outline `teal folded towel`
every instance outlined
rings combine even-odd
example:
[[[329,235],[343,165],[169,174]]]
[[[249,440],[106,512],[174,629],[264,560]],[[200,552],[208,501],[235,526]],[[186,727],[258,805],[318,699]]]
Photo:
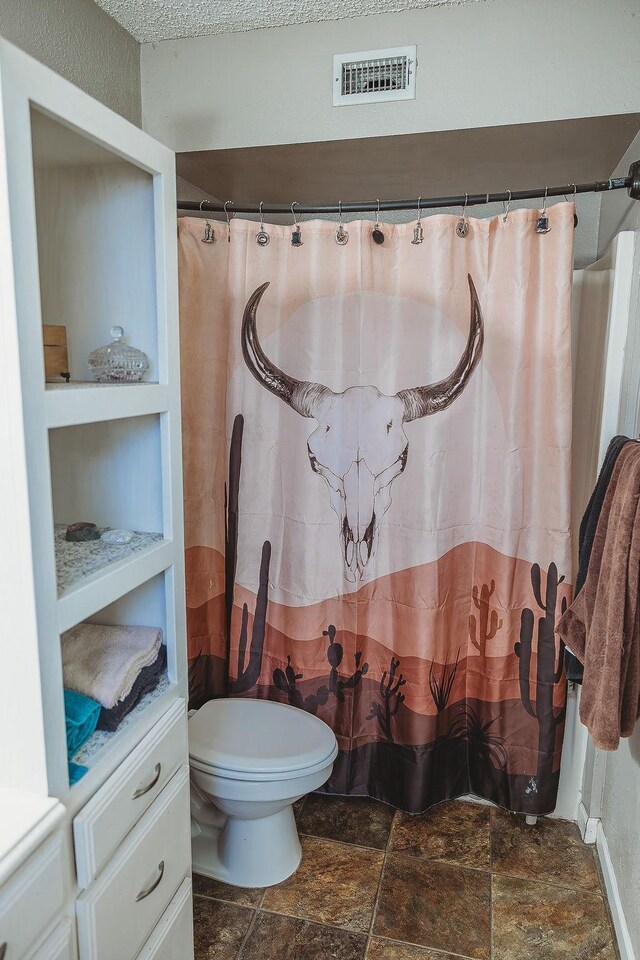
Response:
[[[77,783],[88,771],[88,767],[74,763],[70,761],[68,765],[69,782],[71,786]]]
[[[101,709],[101,704],[73,690],[64,689],[64,699],[67,745],[67,752],[69,760],[92,735],[96,729]]]

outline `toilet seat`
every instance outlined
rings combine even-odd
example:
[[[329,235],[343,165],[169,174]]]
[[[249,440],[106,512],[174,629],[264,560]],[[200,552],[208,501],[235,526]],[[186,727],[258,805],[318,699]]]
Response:
[[[258,782],[292,779],[301,775],[310,775],[331,763],[337,754],[337,746],[334,734],[327,725],[316,717],[298,708],[272,701],[244,699],[223,699],[208,701],[189,721],[189,749],[191,764],[194,768],[229,779]]]

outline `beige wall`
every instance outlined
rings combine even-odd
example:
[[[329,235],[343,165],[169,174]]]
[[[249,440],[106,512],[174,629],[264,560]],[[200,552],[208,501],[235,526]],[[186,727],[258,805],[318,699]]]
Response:
[[[0,35],[16,45],[134,123],[140,125],[141,117],[139,43],[91,0],[0,0]]]
[[[143,124],[147,131],[174,149],[189,150],[323,140],[485,126],[629,112],[637,110],[637,80],[640,67],[640,10],[631,0],[579,0],[570,3],[553,0],[487,0],[483,3],[464,5],[449,4],[401,13],[141,45]],[[333,108],[332,103],[332,54],[414,43],[418,46],[417,100]]]
[[[626,191],[615,191],[610,194],[604,193],[602,196],[598,245],[599,256],[603,254],[609,246],[614,236],[622,230],[640,230],[640,201],[631,200]],[[640,133],[631,144],[615,171],[612,171],[612,176],[627,176],[629,167],[632,162],[640,159]]]

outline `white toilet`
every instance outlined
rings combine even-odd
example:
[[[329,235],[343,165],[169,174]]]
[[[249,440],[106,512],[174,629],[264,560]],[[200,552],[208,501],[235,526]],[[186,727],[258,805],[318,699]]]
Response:
[[[261,887],[279,883],[295,872],[302,858],[292,805],[297,799],[321,786],[329,778],[338,749],[334,732],[322,720],[297,708],[271,701],[248,699],[219,699],[208,702],[189,718],[193,871],[240,887]]]

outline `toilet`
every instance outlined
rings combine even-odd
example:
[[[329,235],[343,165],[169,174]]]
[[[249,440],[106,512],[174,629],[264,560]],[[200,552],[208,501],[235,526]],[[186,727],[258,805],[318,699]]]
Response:
[[[334,732],[322,720],[295,707],[271,701],[250,699],[216,699],[208,702],[190,716],[188,729],[191,778],[192,851],[194,872],[240,887],[262,887],[280,883],[296,871],[302,854],[293,812],[293,802],[325,783],[331,774],[338,748]]]

